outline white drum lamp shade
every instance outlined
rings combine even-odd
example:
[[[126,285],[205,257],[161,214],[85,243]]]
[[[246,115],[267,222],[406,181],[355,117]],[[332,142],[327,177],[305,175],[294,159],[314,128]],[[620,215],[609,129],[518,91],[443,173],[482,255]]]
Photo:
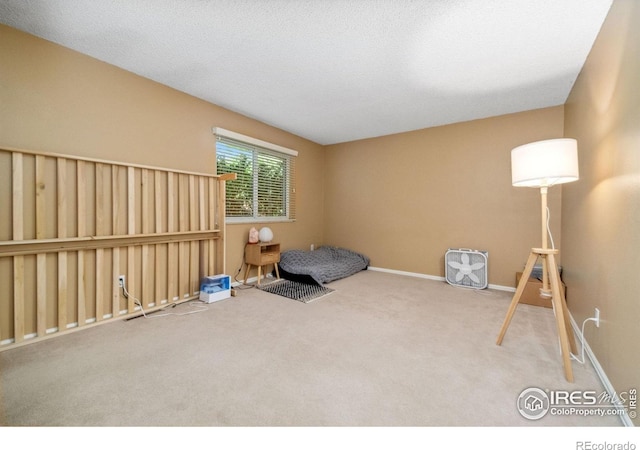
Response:
[[[577,140],[569,138],[561,138],[535,142],[516,147],[511,152],[512,186],[535,187],[546,187],[578,180],[579,176],[577,145]]]
[[[260,229],[259,234],[259,238],[261,242],[271,242],[273,238],[273,233],[271,229],[267,227],[264,227]]]

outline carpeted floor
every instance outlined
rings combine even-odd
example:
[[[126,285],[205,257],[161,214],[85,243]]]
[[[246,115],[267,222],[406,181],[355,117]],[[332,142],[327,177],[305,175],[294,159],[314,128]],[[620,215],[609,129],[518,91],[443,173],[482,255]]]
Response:
[[[520,304],[501,347],[494,344],[512,294],[498,291],[476,291],[452,287],[445,283],[378,272],[365,271],[327,285],[336,292],[308,304],[252,289],[240,290],[237,297],[208,305],[204,313],[119,321],[0,353],[0,416],[8,426],[494,426],[620,426],[616,417],[551,416],[533,422],[522,417],[515,408],[518,396],[526,388],[603,391],[592,366],[573,363],[575,384],[564,379],[552,314],[549,309]],[[188,311],[189,305],[180,305],[174,312]]]

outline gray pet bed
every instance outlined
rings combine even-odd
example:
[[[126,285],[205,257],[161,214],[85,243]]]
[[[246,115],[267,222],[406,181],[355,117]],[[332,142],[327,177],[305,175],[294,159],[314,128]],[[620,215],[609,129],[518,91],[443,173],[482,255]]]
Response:
[[[280,262],[278,264],[282,278],[305,282],[314,282],[320,285],[352,275],[367,268],[370,261],[367,256],[347,249],[328,246],[323,246],[313,251],[295,250],[282,251]]]

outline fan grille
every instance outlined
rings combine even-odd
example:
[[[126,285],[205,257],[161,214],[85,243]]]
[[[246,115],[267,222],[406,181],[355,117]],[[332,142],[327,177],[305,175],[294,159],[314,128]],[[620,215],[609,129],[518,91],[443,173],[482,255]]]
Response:
[[[449,249],[445,255],[445,277],[447,282],[452,285],[477,289],[485,289],[488,285],[488,252],[468,249]]]

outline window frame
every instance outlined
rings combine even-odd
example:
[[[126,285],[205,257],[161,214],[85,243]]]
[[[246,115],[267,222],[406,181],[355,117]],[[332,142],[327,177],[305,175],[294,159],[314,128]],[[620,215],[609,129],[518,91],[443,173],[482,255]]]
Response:
[[[231,144],[236,143],[244,150],[251,151],[251,162],[253,166],[252,175],[253,193],[252,216],[229,216],[227,211],[226,224],[243,223],[262,223],[291,222],[295,221],[296,202],[295,195],[295,158],[299,155],[297,151],[221,128],[214,127],[213,132],[216,137],[216,172],[219,176],[217,165],[218,151],[218,143],[224,143]],[[259,154],[269,157],[283,158],[285,165],[285,184],[284,188],[285,202],[285,216],[259,216],[257,207],[259,184],[259,174],[257,167]]]

